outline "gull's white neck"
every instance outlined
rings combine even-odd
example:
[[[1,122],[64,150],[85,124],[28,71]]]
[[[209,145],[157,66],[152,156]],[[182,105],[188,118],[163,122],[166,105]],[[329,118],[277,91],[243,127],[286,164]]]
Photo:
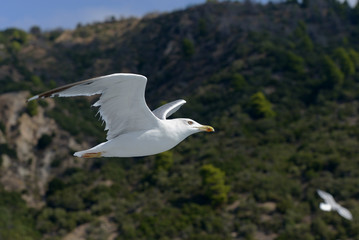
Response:
[[[196,132],[194,131],[190,131],[190,129],[183,126],[183,124],[181,124],[181,119],[168,119],[164,120],[160,120],[160,126],[161,130],[165,132],[167,134],[175,139],[175,140],[180,141],[184,140],[185,138],[194,133]]]

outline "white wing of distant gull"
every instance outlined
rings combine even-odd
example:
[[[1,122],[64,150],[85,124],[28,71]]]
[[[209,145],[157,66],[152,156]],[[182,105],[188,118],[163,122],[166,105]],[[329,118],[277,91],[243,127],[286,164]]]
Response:
[[[192,134],[203,131],[212,132],[215,130],[210,126],[202,125],[188,118],[166,119],[172,114],[178,110],[186,101],[182,100],[173,101],[158,108],[152,112],[148,107],[145,100],[145,89],[147,78],[141,75],[117,73],[78,82],[60,87],[40,94],[30,98],[28,101],[40,98],[55,97],[66,97],[100,95],[99,99],[93,106],[99,107],[99,112],[105,124],[105,130],[108,130],[107,135],[107,141],[87,150],[76,152],[74,155],[78,157],[90,158],[97,157],[131,157],[151,155],[166,151],[172,148]]]
[[[351,220],[353,219],[352,215],[349,210],[339,205],[334,199],[332,195],[328,193],[318,189],[317,192],[320,197],[324,200],[324,203],[320,203],[319,207],[320,207],[321,210],[326,211],[337,211],[339,215],[349,220]]]

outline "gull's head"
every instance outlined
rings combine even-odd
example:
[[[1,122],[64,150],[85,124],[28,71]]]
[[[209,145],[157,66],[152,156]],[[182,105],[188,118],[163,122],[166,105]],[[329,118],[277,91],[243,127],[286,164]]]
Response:
[[[213,127],[206,125],[199,124],[199,123],[191,119],[185,118],[180,118],[178,119],[173,119],[176,123],[174,126],[176,129],[182,132],[186,132],[189,135],[199,132],[213,132],[215,131]]]

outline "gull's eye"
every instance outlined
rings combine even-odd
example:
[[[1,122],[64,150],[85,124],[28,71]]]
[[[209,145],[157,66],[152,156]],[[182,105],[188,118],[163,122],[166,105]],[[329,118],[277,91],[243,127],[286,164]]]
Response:
[[[195,122],[191,121],[186,122],[190,125],[191,125]]]

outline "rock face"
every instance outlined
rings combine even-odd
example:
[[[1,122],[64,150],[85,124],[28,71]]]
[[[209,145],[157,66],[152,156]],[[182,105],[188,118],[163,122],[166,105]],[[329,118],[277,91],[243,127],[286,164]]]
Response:
[[[79,159],[76,160],[72,155],[72,150],[79,150],[88,148],[87,144],[80,145],[75,140],[68,132],[61,130],[54,120],[46,116],[44,107],[37,106],[37,112],[34,116],[30,116],[27,112],[27,104],[26,100],[29,96],[29,92],[23,91],[24,92],[8,93],[0,95],[0,121],[1,125],[0,136],[0,157],[1,161],[0,176],[0,180],[7,190],[23,192],[22,196],[28,202],[29,206],[38,207],[42,205],[41,197],[45,194],[48,181],[61,171],[62,168],[74,166],[81,166],[83,162]],[[48,104],[47,108],[51,109],[54,106],[53,99],[47,99]],[[38,142],[42,137],[48,141],[40,147]]]

